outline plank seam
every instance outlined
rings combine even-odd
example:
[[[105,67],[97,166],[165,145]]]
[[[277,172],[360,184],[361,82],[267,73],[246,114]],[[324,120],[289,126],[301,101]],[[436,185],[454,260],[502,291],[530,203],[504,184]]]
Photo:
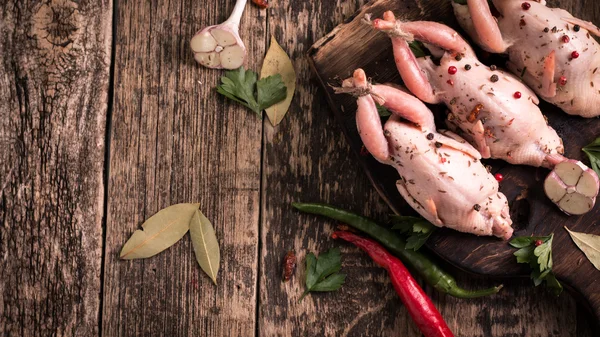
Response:
[[[255,310],[255,337],[260,337],[260,288],[261,272],[262,268],[261,264],[262,232],[263,219],[266,197],[264,190],[265,171],[264,167],[266,147],[266,139],[265,126],[268,122],[263,113],[262,117],[261,138],[260,176],[259,189],[260,193],[259,197],[260,203],[259,207],[258,224],[257,237],[258,235],[256,256],[257,260],[257,274],[255,290],[256,303]],[[265,20],[264,49],[266,51],[268,47],[269,39],[268,40],[269,32],[269,16],[270,11],[266,10]]]
[[[117,16],[117,4],[118,0],[113,0],[112,11],[111,34],[111,43],[109,73],[109,82],[107,98],[106,123],[105,128],[105,150],[104,157],[103,194],[102,222],[102,251],[101,256],[99,302],[98,323],[98,336],[102,336],[103,332],[104,290],[104,284],[106,256],[106,251],[107,247],[106,242],[108,206],[108,192],[110,173],[110,158],[113,104],[114,96],[114,78],[115,70],[116,48]]]

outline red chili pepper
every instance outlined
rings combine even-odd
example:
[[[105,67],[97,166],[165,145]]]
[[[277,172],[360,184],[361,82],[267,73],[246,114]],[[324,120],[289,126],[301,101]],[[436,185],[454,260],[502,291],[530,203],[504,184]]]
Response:
[[[363,250],[368,253],[373,260],[388,271],[393,285],[412,318],[425,337],[452,337],[454,336],[439,312],[400,260],[388,252],[378,243],[370,239],[364,238],[346,231],[337,231],[332,234],[333,239],[339,238],[352,243]]]

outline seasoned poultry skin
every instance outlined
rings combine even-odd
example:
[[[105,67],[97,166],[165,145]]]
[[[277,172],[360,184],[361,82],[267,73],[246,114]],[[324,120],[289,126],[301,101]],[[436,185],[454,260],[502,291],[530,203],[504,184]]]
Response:
[[[360,136],[367,150],[380,162],[394,167],[401,177],[397,182],[397,188],[409,205],[432,224],[478,235],[493,235],[505,239],[511,238],[513,232],[508,203],[504,194],[498,191],[498,183],[480,161],[481,157],[477,150],[460,137],[450,132],[441,133],[436,130],[432,112],[417,98],[395,87],[384,85],[370,85],[362,69],[357,69],[352,77],[344,81],[342,92],[351,93],[357,96],[356,121]],[[377,111],[375,100],[393,113],[383,127]]]
[[[440,23],[424,21],[405,22],[397,21],[391,11],[384,13],[384,20],[377,19],[373,21],[373,27],[390,35],[397,67],[404,82],[411,92],[423,101],[434,104],[444,103],[450,111],[447,117],[448,127],[454,131],[461,130],[461,135],[475,146],[484,158],[502,159],[510,163],[550,168],[565,160],[562,140],[548,123],[537,105],[539,101],[536,95],[514,75],[497,68],[492,69],[481,63],[467,42],[454,30]],[[408,42],[414,40],[422,41],[435,54],[440,57],[439,64],[434,62],[430,56],[417,58],[411,51]]]
[[[469,0],[466,6],[452,2],[458,22],[477,44],[487,51],[495,53],[507,53],[509,60],[507,66],[510,71],[519,76],[543,99],[559,107],[567,113],[589,118],[600,115],[600,59],[600,45],[592,36],[600,36],[600,30],[592,23],[574,17],[568,12],[559,8],[548,8],[545,1],[531,1],[497,0],[492,1],[498,13],[497,17],[493,17],[487,0]]]

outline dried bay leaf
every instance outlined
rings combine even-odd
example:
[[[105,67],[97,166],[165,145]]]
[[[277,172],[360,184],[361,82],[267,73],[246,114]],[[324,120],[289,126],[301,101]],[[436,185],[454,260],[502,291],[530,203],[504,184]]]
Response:
[[[159,253],[168,248],[181,239],[189,229],[190,220],[199,206],[199,204],[181,203],[164,208],[145,221],[142,225],[143,230],[136,230],[123,247],[120,254],[120,259],[137,259],[150,257]]]
[[[198,210],[196,210],[190,222],[190,233],[197,261],[204,272],[212,279],[215,284],[220,262],[220,250],[213,226],[207,218]]]
[[[296,74],[292,62],[286,53],[281,47],[272,35],[269,49],[264,59],[261,71],[261,79],[274,75],[280,74],[287,89],[287,95],[285,99],[265,109],[265,111],[272,125],[275,126],[279,124],[289,109],[295,91],[296,83]]]
[[[600,270],[600,236],[591,234],[570,231],[565,225],[564,229],[565,228],[571,237],[574,242],[578,247],[585,255],[592,264],[593,264],[596,269]]]

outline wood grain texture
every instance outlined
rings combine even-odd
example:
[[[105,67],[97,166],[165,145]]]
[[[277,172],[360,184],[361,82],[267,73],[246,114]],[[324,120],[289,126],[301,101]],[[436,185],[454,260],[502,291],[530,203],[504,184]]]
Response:
[[[103,336],[253,336],[255,329],[255,320],[261,143],[262,129],[261,120],[248,110],[217,95],[214,89],[223,73],[201,67],[194,62],[188,42],[198,29],[224,21],[232,9],[233,1],[119,1],[117,10],[114,111],[112,118],[103,318]],[[216,287],[197,265],[189,236],[155,257],[144,260],[119,261],[118,252],[131,234],[147,218],[162,208],[178,202],[199,202],[203,212],[214,225],[221,249],[221,267]],[[243,38],[249,51],[249,66],[256,70],[265,46],[265,12],[248,5],[241,23]]]
[[[371,188],[351,156],[350,151],[334,122],[324,100],[311,76],[305,53],[308,47],[317,39],[353,13],[363,1],[335,2],[280,1],[271,3],[268,24],[269,30],[291,57],[298,77],[297,90],[290,109],[283,121],[274,129],[266,119],[263,148],[263,174],[260,267],[259,336],[379,336],[402,335],[409,330],[411,336],[417,336],[410,320],[402,307],[397,310],[394,292],[389,292],[387,277],[359,252],[329,238],[332,228],[324,221],[298,213],[289,205],[293,201],[327,201],[368,214],[385,212],[386,208]],[[309,295],[301,302],[297,302],[304,289],[305,264],[304,259],[308,252],[320,253],[339,245],[342,249],[344,272],[348,274],[349,283],[336,292]],[[282,264],[284,255],[292,248],[297,252],[297,271],[290,282],[282,283]]]
[[[371,13],[377,18],[384,10],[392,9],[403,19],[424,19],[454,23],[449,1],[403,1],[377,0],[363,7],[350,22],[334,29],[331,33],[316,43],[309,55],[341,125],[356,155],[362,144],[357,133],[354,119],[355,103],[352,98],[347,96],[333,95],[328,83],[339,83],[339,79],[348,77],[354,69],[361,67],[377,82],[398,82],[399,78],[393,60],[389,40],[386,36],[373,31],[360,22],[365,13]],[[493,300],[488,299],[473,301],[472,314],[479,313],[478,322],[457,316],[470,311],[465,307],[458,309],[464,302],[435,294],[433,298],[439,298],[438,305],[445,316],[461,335],[512,335],[584,335],[589,332],[575,329],[575,304],[568,295],[563,295],[557,302],[547,295],[516,287],[505,290]],[[430,240],[429,246],[440,255],[465,269],[491,275],[513,275],[526,274],[527,270],[517,265],[512,255],[514,251],[498,240],[478,238],[473,236],[442,230]],[[406,213],[411,211],[398,194],[394,184],[398,174],[392,169],[381,165],[372,159],[358,156],[374,184],[394,210]],[[495,162],[496,169],[501,168],[505,178],[503,189],[510,200],[514,200],[526,186],[531,192],[542,177],[539,170],[520,167],[511,167]],[[556,232],[558,241],[562,236],[560,229],[564,217],[547,201],[539,205],[529,216],[529,223],[542,224],[537,227],[524,225],[517,234],[526,235],[535,231],[536,234],[549,234],[540,230],[551,221],[556,228],[545,228]],[[565,280],[574,282],[581,273],[570,275],[569,261],[577,261],[580,253],[571,247],[572,242],[560,241],[555,246],[555,265],[558,258],[563,263],[554,269]],[[564,118],[555,125],[564,137],[568,130],[586,130],[586,134],[599,135],[598,125],[590,126],[587,120],[577,119],[567,128],[567,117],[545,104],[542,109],[550,112],[550,120]],[[575,157],[584,135],[569,136],[571,144],[566,141],[568,153]],[[572,223],[587,224],[583,230],[591,231],[594,214],[581,218],[574,218]],[[487,303],[502,303],[502,310],[480,311]],[[586,270],[582,275],[587,275],[586,284],[593,283],[595,270]],[[511,305],[524,315],[515,321],[510,309]],[[541,193],[530,193],[528,199],[542,200]],[[557,214],[553,222],[543,216],[548,212]],[[568,4],[560,4],[578,15],[577,8]],[[537,313],[533,316],[525,316],[531,310]],[[594,4],[590,3],[578,9],[589,8]],[[588,294],[588,299],[596,294]],[[583,268],[582,264],[573,266]],[[590,19],[589,14],[583,18]]]
[[[68,0],[40,1],[7,1],[0,1],[0,269],[0,336],[94,336],[98,334],[100,278],[102,245],[103,167],[105,125],[109,80],[112,10],[112,1],[72,1]]]

